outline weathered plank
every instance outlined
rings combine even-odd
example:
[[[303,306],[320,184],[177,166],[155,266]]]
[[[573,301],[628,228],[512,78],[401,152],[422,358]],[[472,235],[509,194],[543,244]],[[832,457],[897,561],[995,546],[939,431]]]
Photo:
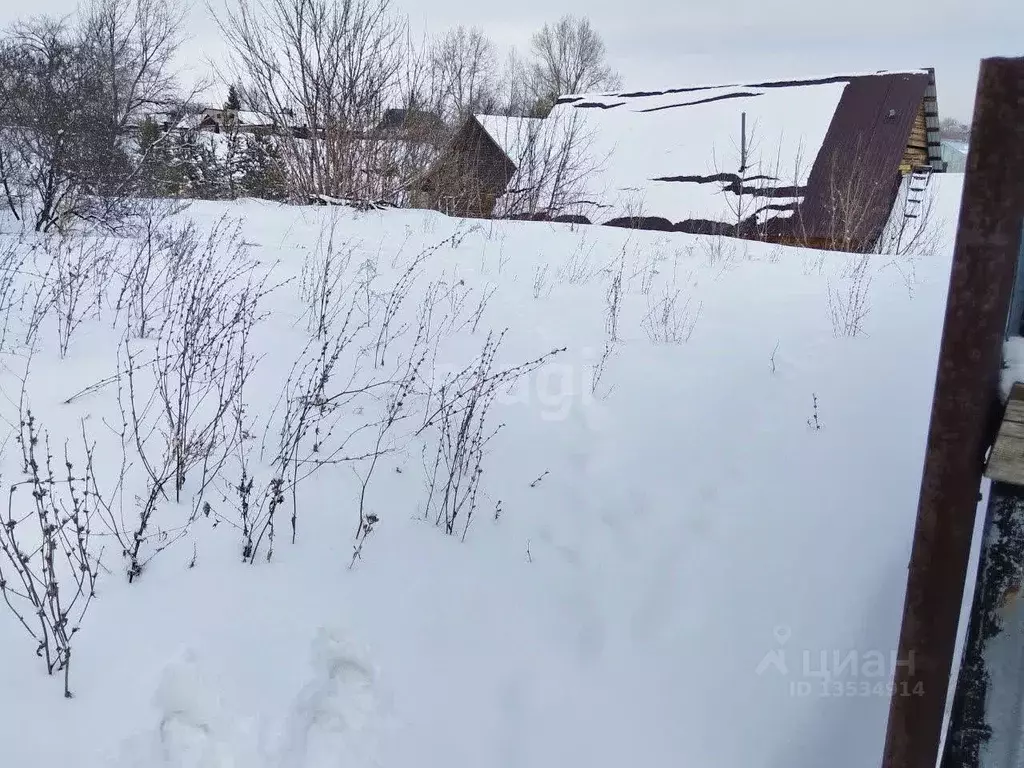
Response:
[[[1012,388],[1009,401],[986,467],[985,476],[994,481],[1024,487],[1024,384],[1016,383]]]
[[[1020,383],[1016,383],[1012,389],[1003,420],[1018,424],[1024,423],[1024,384]]]

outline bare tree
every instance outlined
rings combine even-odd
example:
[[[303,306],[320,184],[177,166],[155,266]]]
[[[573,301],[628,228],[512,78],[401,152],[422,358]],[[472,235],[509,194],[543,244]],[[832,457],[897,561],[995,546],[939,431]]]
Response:
[[[230,63],[245,84],[245,90],[261,104],[284,137],[282,147],[294,193],[305,198],[325,196],[363,199],[382,196],[387,190],[375,188],[382,159],[373,156],[376,146],[365,140],[367,132],[378,122],[386,105],[399,98],[406,25],[393,11],[388,0],[234,0],[223,14],[212,11],[229,47]]]
[[[495,46],[478,27],[468,28],[460,24],[435,41],[431,50],[431,63],[440,97],[444,117],[454,124],[472,113],[494,111],[496,107],[495,87],[497,76],[497,56]]]
[[[547,24],[532,37],[531,44],[532,61],[531,71],[534,93],[539,108],[550,108],[560,96],[590,91],[596,89],[611,89],[619,86],[622,78],[607,64],[605,46],[601,37],[591,24],[588,18],[566,15],[553,25]]]
[[[588,206],[586,195],[591,177],[603,167],[607,157],[598,156],[594,150],[594,136],[583,115],[574,109],[566,113],[553,114],[546,118],[509,118],[504,127],[505,135],[499,135],[500,142],[513,151],[516,171],[504,193],[497,209],[499,215],[511,217],[546,218],[569,215],[581,215]]]
[[[12,27],[5,42],[3,87],[5,92],[0,100],[7,110],[2,117],[5,182],[17,181],[21,189],[6,195],[13,211],[15,197],[32,206],[32,225],[36,231],[47,231],[73,216],[84,217],[97,190],[100,169],[107,165],[103,148],[110,144],[111,129],[102,118],[100,111],[102,86],[66,21],[42,17]]]
[[[437,82],[437,73],[432,65],[430,40],[425,32],[418,42],[413,39],[411,30],[407,26],[403,43],[402,61],[398,74],[398,96],[397,101],[401,108],[412,109],[422,109],[437,112],[441,111],[441,99]]]
[[[80,36],[84,55],[89,58],[102,87],[105,114],[118,135],[122,135],[131,120],[138,118],[144,109],[163,105],[175,99],[177,86],[172,60],[179,48],[185,9],[175,0],[89,0],[80,23]]]
[[[0,55],[4,75],[0,80],[0,121],[4,126],[0,148],[0,173],[8,206],[16,216],[29,218],[36,231],[48,231],[79,218],[110,224],[125,213],[142,165],[126,130],[145,108],[167,99],[174,93],[174,77],[169,65],[178,45],[182,11],[161,0],[92,0],[78,20],[37,17],[8,28]],[[31,207],[31,215],[24,214],[26,204]]]
[[[955,118],[949,117],[941,119],[940,126],[940,134],[942,139],[965,142],[969,141],[970,136],[971,126]]]
[[[532,83],[530,67],[517,49],[513,48],[509,52],[506,58],[503,72],[498,85],[496,94],[499,104],[498,113],[509,116],[529,116],[535,107],[535,100]]]

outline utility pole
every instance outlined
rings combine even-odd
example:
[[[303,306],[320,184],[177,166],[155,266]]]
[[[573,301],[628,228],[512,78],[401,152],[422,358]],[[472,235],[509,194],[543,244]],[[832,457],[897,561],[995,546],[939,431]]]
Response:
[[[1002,410],[998,389],[1003,347],[1020,249],[1024,196],[1024,59],[991,58],[981,61],[969,153],[953,260],[911,560],[882,768],[935,768],[937,759],[985,458]]]
[[[741,112],[741,159],[740,170],[741,182],[746,173],[747,165],[746,125],[746,112]]]

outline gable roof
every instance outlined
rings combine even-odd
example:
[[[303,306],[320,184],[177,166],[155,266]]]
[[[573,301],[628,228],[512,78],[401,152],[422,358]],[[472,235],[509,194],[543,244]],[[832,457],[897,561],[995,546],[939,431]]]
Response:
[[[792,217],[799,204],[800,226],[812,236],[825,226],[838,178],[846,182],[856,174],[859,184],[872,188],[885,186],[880,195],[891,205],[891,190],[921,103],[929,92],[934,101],[933,71],[921,69],[727,85],[575,95],[559,99],[548,119],[581,118],[589,128],[589,155],[605,158],[600,168],[587,175],[583,198],[602,203],[561,212],[581,214],[598,223],[635,215],[664,218],[676,228],[700,231],[694,224],[731,223],[753,216],[758,226]],[[942,167],[936,135],[928,157]],[[872,228],[880,213],[871,211],[862,228]]]
[[[269,128],[275,126],[275,118],[273,114],[250,110],[233,110],[217,107],[208,107],[202,111],[203,119],[222,124],[233,121],[236,125],[255,128]],[[279,122],[290,128],[296,128],[305,127],[302,121],[294,115],[286,112],[279,115]]]
[[[532,137],[535,137],[544,121],[538,118],[477,114],[473,116],[489,137],[513,164],[517,167],[521,164],[523,156],[528,150]]]

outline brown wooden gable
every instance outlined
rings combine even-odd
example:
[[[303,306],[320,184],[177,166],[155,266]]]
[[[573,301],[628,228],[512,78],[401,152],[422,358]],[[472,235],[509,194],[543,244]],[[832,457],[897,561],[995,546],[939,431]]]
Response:
[[[928,164],[929,160],[928,134],[925,111],[925,102],[923,98],[920,103],[911,129],[910,134],[899,168],[902,174],[910,173],[913,169]]]
[[[423,177],[418,187],[426,194],[425,206],[448,214],[475,218],[492,216],[497,199],[505,190],[517,167],[475,117],[470,116],[451,139],[435,162]]]

